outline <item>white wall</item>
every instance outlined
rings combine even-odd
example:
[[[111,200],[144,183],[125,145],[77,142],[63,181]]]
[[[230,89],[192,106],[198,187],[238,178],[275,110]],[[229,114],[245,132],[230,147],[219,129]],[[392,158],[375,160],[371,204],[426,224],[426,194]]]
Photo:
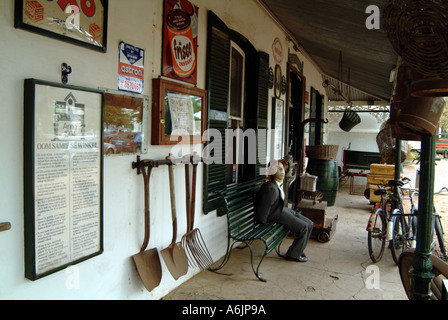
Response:
[[[143,181],[130,166],[136,156],[124,156],[104,157],[104,253],[77,265],[79,271],[80,288],[72,290],[66,285],[72,275],[64,270],[33,282],[24,278],[23,193],[23,80],[30,77],[60,83],[60,66],[63,61],[73,68],[68,84],[93,88],[104,88],[117,89],[118,55],[118,45],[121,40],[146,50],[144,95],[151,96],[151,79],[159,76],[161,67],[162,22],[163,2],[159,0],[109,0],[108,50],[105,54],[14,28],[14,0],[0,1],[0,94],[1,100],[0,135],[2,139],[0,177],[0,222],[11,222],[13,229],[0,233],[0,299],[160,299],[176,287],[197,273],[199,269],[190,269],[187,275],[176,281],[172,278],[162,260],[163,275],[161,284],[150,293],[145,290],[135,269],[131,256],[139,251],[143,238]],[[273,40],[279,36],[285,52],[281,71],[286,72],[287,49],[290,45],[281,31],[260,9],[254,1],[226,0],[216,1],[194,0],[199,9],[198,88],[205,88],[206,42],[207,10],[211,9],[231,28],[246,36],[258,50],[271,54]],[[166,166],[152,170],[151,187],[151,238],[149,246],[160,250],[167,247],[171,240],[171,222],[168,177]],[[224,254],[226,239],[226,217],[217,218],[215,212],[204,216],[201,209],[203,169],[201,164],[198,171],[196,222],[214,258],[218,259]],[[185,216],[183,208],[185,203],[183,166],[175,169],[176,179],[179,240],[185,231]],[[299,57],[305,61],[305,75],[307,79],[307,91],[313,86],[323,93],[320,75],[310,62],[299,53]],[[148,154],[142,155],[142,159],[163,159],[170,151],[170,147],[148,145]],[[195,149],[202,151],[199,144]],[[274,67],[273,58],[270,65]]]
[[[342,117],[342,113],[330,114],[331,119],[326,130],[327,136],[327,144],[332,145],[339,145],[337,160],[339,166],[343,166],[342,158],[343,156],[343,149],[348,149],[358,151],[379,152],[379,150],[376,141],[376,137],[380,130],[381,123],[379,123],[375,117],[368,113],[358,113],[361,119],[361,123],[348,132],[343,131],[339,126],[339,122]]]

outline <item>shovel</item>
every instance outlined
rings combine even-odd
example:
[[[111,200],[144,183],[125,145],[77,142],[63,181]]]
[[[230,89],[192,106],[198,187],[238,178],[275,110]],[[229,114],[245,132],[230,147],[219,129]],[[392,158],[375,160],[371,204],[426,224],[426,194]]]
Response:
[[[166,264],[168,269],[175,280],[176,280],[181,276],[186,274],[188,270],[188,261],[187,256],[180,242],[176,243],[177,233],[177,222],[175,200],[175,187],[174,182],[173,163],[168,163],[169,173],[170,192],[171,206],[171,210],[173,230],[173,234],[172,241],[168,248],[161,251],[162,256]]]
[[[145,287],[149,292],[159,285],[161,280],[162,274],[160,259],[156,248],[146,250],[149,242],[150,234],[150,217],[149,194],[149,188],[150,176],[152,167],[150,165],[146,170],[144,166],[140,166],[143,175],[145,191],[145,236],[140,252],[132,256],[133,259],[140,277]]]
[[[192,157],[193,169],[192,194],[191,203],[188,203],[190,195],[189,180],[189,167],[187,162],[185,166],[186,194],[187,198],[187,233],[182,238],[182,245],[188,253],[190,265],[194,266],[195,265],[199,266],[202,271],[214,263],[212,258],[204,241],[199,229],[193,229],[194,225],[195,205],[196,183],[196,179],[197,167],[199,160]]]

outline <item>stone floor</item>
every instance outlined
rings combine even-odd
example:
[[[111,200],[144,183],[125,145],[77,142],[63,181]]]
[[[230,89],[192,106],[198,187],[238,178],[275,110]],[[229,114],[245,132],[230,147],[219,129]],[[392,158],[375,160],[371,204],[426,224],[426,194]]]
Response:
[[[339,216],[336,231],[332,239],[326,243],[321,243],[311,239],[306,250],[309,260],[305,263],[290,262],[278,257],[275,252],[271,252],[264,260],[260,268],[262,276],[269,280],[265,284],[257,279],[251,269],[248,249],[234,249],[230,261],[220,272],[228,275],[204,271],[191,279],[166,296],[165,299],[178,300],[338,300],[382,300],[407,299],[401,283],[397,267],[394,263],[387,249],[382,260],[376,264],[372,263],[368,255],[366,226],[372,206],[363,196],[349,195],[348,183],[339,191],[335,206],[327,208],[327,217]],[[263,248],[257,244],[254,251],[257,257],[261,256]],[[283,251],[287,248],[292,239],[287,239],[282,246]]]
[[[397,267],[394,263],[387,248],[380,263],[373,264],[368,256],[366,227],[372,207],[364,196],[349,195],[349,182],[341,186],[334,206],[327,209],[327,217],[338,215],[338,219],[336,231],[332,239],[324,244],[311,239],[306,250],[309,260],[305,263],[290,262],[279,257],[272,251],[264,260],[260,269],[261,275],[269,281],[264,283],[257,279],[251,269],[248,249],[234,249],[227,265],[219,271],[224,274],[219,274],[208,271],[203,271],[167,295],[164,299],[177,300],[406,300],[407,297],[403,289]],[[437,161],[435,185],[435,193],[448,185],[448,160]],[[443,192],[435,196],[435,203],[442,218],[442,223],[447,231],[448,211],[447,214],[448,192]],[[404,175],[415,181],[417,165],[409,163],[404,168]],[[255,256],[260,257],[263,250],[262,246],[255,245]],[[286,239],[282,247],[282,251],[286,250],[292,239]],[[356,188],[362,192],[363,186]]]

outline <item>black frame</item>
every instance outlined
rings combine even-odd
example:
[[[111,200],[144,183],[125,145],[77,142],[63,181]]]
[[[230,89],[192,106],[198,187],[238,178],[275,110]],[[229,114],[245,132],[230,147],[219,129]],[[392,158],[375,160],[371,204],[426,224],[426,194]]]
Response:
[[[104,250],[103,241],[103,129],[104,113],[105,95],[103,91],[99,90],[60,84],[41,80],[31,79],[25,79],[24,84],[24,159],[23,170],[24,174],[23,178],[24,186],[24,225],[25,259],[25,277],[34,281],[66,268],[70,265],[76,264],[101,254]],[[36,233],[35,202],[36,196],[35,165],[36,147],[35,140],[36,111],[35,106],[37,85],[49,86],[59,88],[93,93],[101,95],[100,123],[98,125],[98,129],[100,133],[100,153],[99,158],[100,162],[99,175],[99,250],[93,253],[55,267],[50,270],[37,274],[36,269]]]
[[[24,0],[15,0],[15,12],[14,27],[26,30],[49,37],[55,39],[64,41],[73,44],[101,52],[106,53],[107,49],[107,40],[108,18],[108,0],[101,0],[104,9],[103,26],[103,45],[102,47],[91,44],[87,42],[72,38],[59,33],[46,30],[42,29],[38,27],[27,24],[23,22],[23,8]]]

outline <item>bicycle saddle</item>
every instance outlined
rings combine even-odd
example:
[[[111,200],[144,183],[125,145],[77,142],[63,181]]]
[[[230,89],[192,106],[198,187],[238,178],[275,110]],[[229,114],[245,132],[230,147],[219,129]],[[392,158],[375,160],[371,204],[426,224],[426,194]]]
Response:
[[[388,185],[389,185],[393,187],[400,187],[404,185],[405,183],[403,181],[399,180],[389,180]]]
[[[375,191],[374,189],[374,194],[377,195],[384,195],[388,193],[388,191],[384,189],[376,189]]]

